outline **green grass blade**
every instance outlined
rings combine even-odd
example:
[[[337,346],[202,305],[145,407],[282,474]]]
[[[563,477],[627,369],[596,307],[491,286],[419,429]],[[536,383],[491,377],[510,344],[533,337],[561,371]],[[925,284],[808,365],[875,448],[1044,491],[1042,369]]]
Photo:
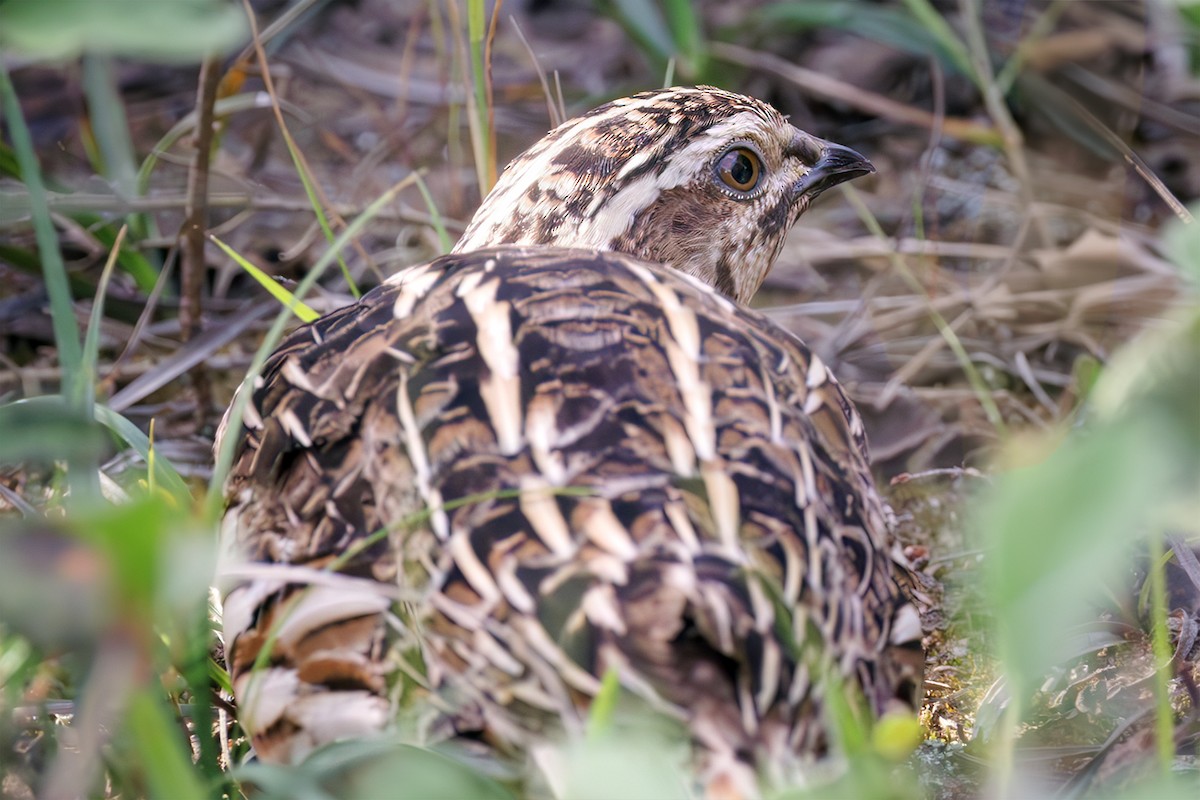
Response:
[[[1149,574],[1147,579],[1150,589],[1151,602],[1150,617],[1153,653],[1156,667],[1152,688],[1155,706],[1155,731],[1157,764],[1162,777],[1169,779],[1175,755],[1174,730],[1174,715],[1170,700],[1169,682],[1172,670],[1171,663],[1173,654],[1167,624],[1168,610],[1167,606],[1165,564],[1161,531],[1156,530],[1148,537],[1149,563]]]
[[[284,118],[278,95],[275,89],[268,61],[254,16],[247,5],[248,20],[251,30],[253,46],[258,59],[266,92],[270,96],[272,110],[285,145],[318,223],[327,242],[346,241],[344,236],[336,238],[320,198],[317,185],[304,155],[294,140]],[[357,299],[361,294],[340,251],[344,244],[332,249],[351,294]]]
[[[99,148],[101,164],[98,172],[108,179],[121,197],[132,198],[137,194],[137,167],[134,147],[125,112],[125,104],[117,88],[117,81],[111,56],[88,55],[83,58],[82,85],[87,98],[91,128]],[[145,214],[129,214],[128,222],[136,240],[144,238],[151,233],[151,222]]]
[[[74,313],[68,278],[47,203],[46,193],[31,136],[6,67],[0,61],[0,96],[15,152],[29,195],[32,219],[47,293],[50,301],[52,326],[63,377],[62,392],[67,401],[66,412],[79,420],[88,420],[91,388],[84,371],[80,332]],[[94,459],[71,459],[67,465],[67,476],[73,501],[83,506],[99,495],[99,482]]]
[[[670,29],[658,5],[648,0],[612,0],[611,5],[612,13],[622,24],[643,50],[663,64],[675,54],[676,49]]]
[[[152,442],[137,426],[120,414],[103,405],[97,404],[93,409],[96,420],[115,434],[137,453],[153,471],[154,479],[159,487],[172,496],[179,504],[191,504],[191,493],[183,479],[170,463],[165,458],[155,458],[152,453]]]
[[[58,246],[57,236],[50,215],[45,190],[29,130],[26,124],[6,67],[0,60],[0,94],[17,161],[29,196],[31,214],[43,270],[57,349],[64,376],[64,393],[77,408],[81,403],[84,395],[79,389],[82,354],[79,329],[76,321],[65,267]]]
[[[494,181],[494,156],[490,147],[491,133],[487,67],[485,51],[486,21],[485,4],[482,0],[467,0],[468,45],[474,102],[474,127],[475,151],[481,195],[486,195]]]
[[[438,236],[442,253],[449,253],[453,246],[453,242],[446,228],[442,217],[428,188],[419,172],[414,172],[415,182],[423,198],[431,218],[434,229]]]
[[[292,313],[289,309],[283,309],[277,316],[255,355],[229,412],[230,430],[221,442],[216,456],[213,473],[206,499],[204,519],[214,525],[224,508],[223,484],[232,464],[234,450],[240,437],[239,428],[246,406],[254,390],[254,380],[281,339]],[[296,287],[294,295],[300,301],[315,284],[343,247],[349,242],[389,203],[404,189],[417,181],[419,175],[412,173],[383,193],[347,226]]]
[[[890,257],[893,266],[909,287],[925,300],[928,314],[958,362],[989,422],[1003,435],[1007,430],[1001,413],[986,382],[970,357],[954,329],[933,306],[925,289],[909,269],[902,256],[892,251]],[[888,239],[881,226],[857,191],[852,186],[842,185],[840,189],[855,208],[860,218],[872,234],[884,241]]]
[[[151,797],[185,800],[206,800],[206,793],[198,780],[189,753],[184,750],[182,734],[169,718],[161,700],[149,690],[143,690],[134,695],[130,703],[126,720],[134,746],[139,754]],[[206,730],[197,734],[203,737],[210,735]]]
[[[958,35],[929,0],[904,0],[904,4],[916,19],[944,50],[961,73],[969,77],[982,89],[983,76],[978,75],[966,46]]]
[[[707,47],[699,13],[691,0],[664,0],[664,4],[668,23],[679,54],[684,61],[681,73],[685,79],[693,81],[706,72],[708,59]]]
[[[210,235],[209,239],[246,271],[276,299],[305,323],[312,322],[320,316],[316,311],[298,299],[289,291],[255,265],[218,238]]]
[[[123,225],[118,233],[111,249],[100,279],[91,311],[82,354],[82,361],[85,374],[84,379],[88,405],[94,402],[94,384],[98,376],[99,329],[103,316],[105,298],[111,277],[118,260],[118,256],[128,227]]]

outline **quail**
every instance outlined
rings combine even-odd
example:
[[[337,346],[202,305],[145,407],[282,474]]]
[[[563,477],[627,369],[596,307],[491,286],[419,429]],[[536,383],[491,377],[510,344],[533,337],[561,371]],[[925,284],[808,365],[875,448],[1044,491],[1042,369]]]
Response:
[[[886,506],[873,485],[862,421],[828,368],[794,336],[745,305],[763,281],[792,223],[824,189],[874,170],[860,154],[798,130],[766,103],[712,87],[652,91],[610,102],[555,129],[508,166],[449,256],[401,271],[354,303],[293,331],[267,362],[241,420],[225,419],[219,436],[238,437],[221,534],[229,557],[222,586],[225,646],[240,718],[260,758],[291,763],[323,743],[383,731],[414,690],[435,701],[438,736],[477,736],[510,754],[526,752],[539,738],[580,728],[605,676],[683,723],[692,741],[698,773],[710,788],[823,754],[830,746],[829,691],[855,691],[873,715],[913,708],[921,678],[917,614],[898,582]]]

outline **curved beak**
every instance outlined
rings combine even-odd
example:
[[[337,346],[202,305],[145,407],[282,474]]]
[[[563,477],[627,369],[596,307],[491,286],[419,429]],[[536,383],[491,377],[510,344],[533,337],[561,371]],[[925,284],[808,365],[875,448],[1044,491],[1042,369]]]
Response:
[[[793,187],[793,193],[796,197],[807,196],[811,199],[828,189],[846,181],[875,172],[873,165],[863,156],[854,150],[838,144],[814,138],[810,142],[810,147],[814,145],[819,148],[820,155],[810,169]]]

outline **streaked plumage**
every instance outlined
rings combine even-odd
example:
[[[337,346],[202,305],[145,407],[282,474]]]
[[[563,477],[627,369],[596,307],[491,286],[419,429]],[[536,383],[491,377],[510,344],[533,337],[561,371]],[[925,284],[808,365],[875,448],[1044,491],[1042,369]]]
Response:
[[[615,669],[624,687],[687,721],[710,789],[750,770],[822,752],[827,744],[821,676],[830,670],[862,689],[874,713],[914,703],[916,616],[893,577],[885,508],[872,485],[861,421],[828,369],[793,336],[739,304],[759,286],[791,224],[822,188],[870,170],[860,156],[791,128],[771,107],[748,98],[703,88],[666,90],[620,100],[563,125],[510,165],[451,255],[402,272],[355,303],[292,333],[267,364],[253,398],[229,485],[224,542],[252,562],[230,570],[224,609],[227,653],[243,722],[262,758],[293,761],[323,742],[375,732],[393,718],[397,653],[422,663],[430,692],[441,697],[440,735],[479,733],[502,749],[520,753],[552,727],[577,728],[606,671]]]

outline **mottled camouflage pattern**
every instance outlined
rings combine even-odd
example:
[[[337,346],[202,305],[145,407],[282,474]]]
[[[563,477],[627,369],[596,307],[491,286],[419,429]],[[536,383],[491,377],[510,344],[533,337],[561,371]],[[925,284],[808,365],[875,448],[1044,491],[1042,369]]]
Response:
[[[709,791],[728,784],[747,794],[748,775],[822,753],[827,746],[823,676],[837,674],[862,690],[875,713],[912,702],[920,679],[917,617],[895,582],[885,509],[872,484],[860,418],[826,368],[793,336],[698,281],[640,259],[592,250],[516,246],[482,249],[404,271],[357,302],[293,332],[267,363],[248,410],[227,492],[224,625],[227,655],[243,722],[263,759],[294,761],[322,742],[379,731],[394,718],[399,655],[422,664],[417,682],[438,701],[437,735],[472,734],[520,753],[547,729],[578,728],[606,670],[615,670],[624,687],[688,723]],[[753,126],[733,137],[768,150],[755,125],[792,129],[762,103],[712,90],[677,90],[679,106],[708,97],[710,117]],[[666,149],[652,136],[630,148],[653,153],[639,179],[656,180],[656,163],[690,147],[693,137],[673,124]],[[507,236],[494,199],[514,184],[510,169],[465,236]],[[560,129],[524,159],[547,147],[576,164],[574,140]],[[601,108],[587,131],[620,119]],[[694,167],[712,183],[712,163]],[[737,273],[736,250],[723,250]]]

